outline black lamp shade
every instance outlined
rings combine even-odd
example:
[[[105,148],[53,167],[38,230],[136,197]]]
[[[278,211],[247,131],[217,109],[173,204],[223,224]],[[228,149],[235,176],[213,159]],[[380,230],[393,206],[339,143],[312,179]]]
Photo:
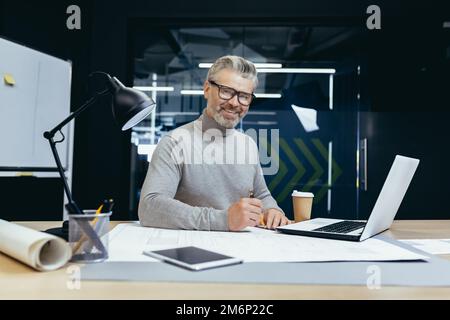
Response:
[[[110,86],[113,91],[112,111],[115,119],[120,127],[123,131],[128,130],[146,118],[154,109],[156,105],[154,101],[148,96],[142,92],[134,89],[125,87],[117,78],[113,77],[110,80]]]

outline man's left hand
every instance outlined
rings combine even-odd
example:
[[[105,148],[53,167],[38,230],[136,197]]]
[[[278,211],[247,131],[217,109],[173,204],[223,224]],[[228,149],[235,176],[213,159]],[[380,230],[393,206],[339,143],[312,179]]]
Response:
[[[264,221],[266,225],[266,228],[270,229],[274,229],[279,226],[283,226],[289,224],[289,220],[285,216],[283,213],[275,209],[271,208],[272,209],[267,209],[264,214]]]

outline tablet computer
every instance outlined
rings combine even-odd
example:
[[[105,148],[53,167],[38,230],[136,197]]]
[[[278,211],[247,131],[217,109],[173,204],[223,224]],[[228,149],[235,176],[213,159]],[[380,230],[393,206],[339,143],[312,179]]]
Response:
[[[163,250],[151,251],[144,251],[144,254],[163,261],[192,270],[198,271],[201,270],[242,263],[243,261],[240,259],[228,256],[192,246],[188,246],[186,247],[182,247]]]

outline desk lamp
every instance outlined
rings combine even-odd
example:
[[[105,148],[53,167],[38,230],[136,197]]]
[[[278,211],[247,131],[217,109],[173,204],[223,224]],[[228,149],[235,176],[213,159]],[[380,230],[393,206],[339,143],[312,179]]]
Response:
[[[83,212],[78,206],[73,198],[56,148],[56,144],[64,141],[64,136],[60,130],[68,123],[94,104],[101,96],[112,95],[112,112],[115,119],[122,131],[128,130],[146,118],[155,108],[155,102],[145,94],[137,90],[126,87],[116,78],[112,77],[108,74],[103,72],[92,72],[89,77],[95,74],[100,74],[106,77],[107,88],[105,90],[98,92],[90,99],[78,109],[72,113],[52,130],[44,132],[44,136],[49,142],[64,188],[68,201],[66,205],[69,214],[83,214]],[[58,236],[67,240],[68,236],[68,221],[64,221],[62,228],[54,228],[45,231]],[[60,132],[63,138],[57,141],[53,140],[56,132]]]

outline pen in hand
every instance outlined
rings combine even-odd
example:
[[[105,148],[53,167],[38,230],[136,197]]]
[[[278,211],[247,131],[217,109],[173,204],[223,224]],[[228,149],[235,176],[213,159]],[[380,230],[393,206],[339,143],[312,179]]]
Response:
[[[264,222],[264,214],[262,213],[260,214],[260,218],[259,225],[257,226],[261,227],[266,228],[266,226]],[[250,198],[254,198],[254,194],[253,190],[249,190],[249,192],[248,197]]]

